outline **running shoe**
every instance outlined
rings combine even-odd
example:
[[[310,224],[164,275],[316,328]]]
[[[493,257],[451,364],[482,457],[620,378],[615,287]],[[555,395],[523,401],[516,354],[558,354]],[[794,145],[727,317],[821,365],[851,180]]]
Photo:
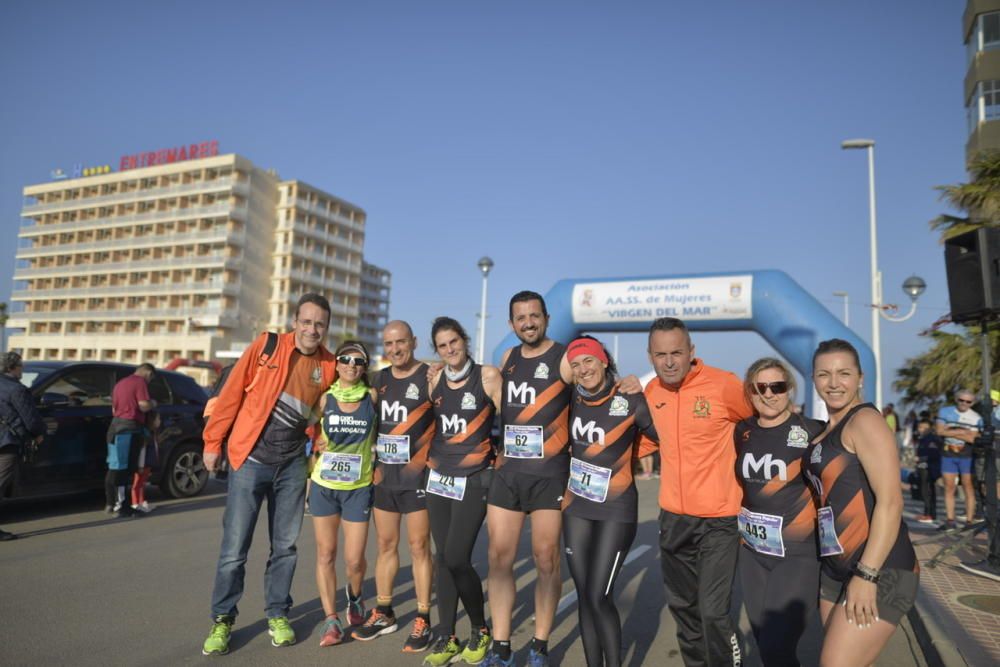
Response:
[[[481,663],[482,667],[514,667],[514,657],[512,652],[510,659],[504,661],[496,651],[491,650],[486,656],[483,662]]]
[[[327,618],[324,624],[321,636],[320,645],[322,648],[339,644],[343,641],[343,631],[339,617]]]
[[[930,524],[934,522],[934,518],[926,514],[922,514],[915,517],[916,521],[923,524]]]
[[[433,667],[441,667],[457,660],[461,657],[462,651],[462,647],[455,637],[440,637],[437,641],[429,654],[423,659],[423,664]]]
[[[547,654],[536,652],[533,648],[529,652],[528,660],[526,664],[530,667],[549,667],[549,658]]]
[[[355,639],[363,641],[368,641],[383,635],[389,634],[396,631],[398,627],[395,616],[389,616],[373,608],[369,614],[368,619],[360,627],[353,631],[351,636]]]
[[[272,639],[272,645],[276,647],[295,645],[296,640],[295,633],[288,621],[287,617],[268,618],[268,632]]]
[[[133,504],[131,507],[134,511],[144,513],[149,513],[156,507],[148,504],[150,503],[144,501],[138,504]]]
[[[492,639],[489,628],[485,627],[473,632],[469,641],[462,652],[461,658],[468,664],[473,665],[477,665],[483,662],[487,653],[492,645]]]
[[[361,626],[365,621],[365,606],[362,598],[358,597],[355,601],[351,599],[350,591],[350,587],[346,586],[346,594],[348,602],[346,611],[347,623],[351,626]]]
[[[232,624],[234,619],[226,615],[220,615],[215,617],[212,628],[209,635],[204,642],[202,651],[203,655],[226,655],[229,651],[229,644],[231,633]]]
[[[938,526],[937,530],[942,531],[948,531],[957,529],[957,523],[953,520],[947,520]]]
[[[419,616],[415,619],[412,631],[404,643],[403,652],[421,652],[427,649],[433,640],[433,636],[428,623],[425,619]]]

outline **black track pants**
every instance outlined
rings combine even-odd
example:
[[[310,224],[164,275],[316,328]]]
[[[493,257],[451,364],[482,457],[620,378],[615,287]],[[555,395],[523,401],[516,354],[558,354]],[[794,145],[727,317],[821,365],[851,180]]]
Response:
[[[686,667],[740,665],[743,658],[735,626],[729,614],[732,587],[740,545],[736,517],[703,518],[660,511],[660,546],[661,568],[666,586],[667,602],[677,624],[679,645]]]
[[[621,621],[613,600],[615,583],[636,534],[636,524],[610,521],[596,521],[564,514],[562,526],[568,564],[578,595],[579,628],[588,667],[618,667],[621,663]]]
[[[820,564],[817,556],[803,556],[787,555],[783,558],[761,555],[747,548],[740,548],[738,566],[745,605],[764,667],[796,667],[800,664],[796,656],[796,649],[811,616],[818,609]]]
[[[440,628],[439,636],[454,635],[459,598],[469,617],[473,631],[485,626],[484,598],[481,578],[471,564],[472,552],[486,514],[486,493],[488,488],[490,472],[482,471],[467,478],[467,484],[463,499],[459,501],[427,493],[426,498],[431,532],[435,547],[436,576],[435,580]]]

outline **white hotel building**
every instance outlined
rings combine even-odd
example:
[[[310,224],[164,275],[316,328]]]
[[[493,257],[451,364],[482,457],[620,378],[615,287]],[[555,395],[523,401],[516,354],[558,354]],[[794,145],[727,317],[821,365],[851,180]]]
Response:
[[[333,306],[328,344],[331,348],[346,337],[361,337],[375,352],[388,311],[390,273],[363,262],[366,215],[361,208],[298,180],[284,181],[235,154],[167,162],[162,150],[132,169],[45,183],[25,187],[9,328],[22,330],[10,336],[10,349],[21,350],[27,360],[103,360],[164,365],[173,359],[212,360],[218,351],[241,347],[262,330],[288,331],[297,299],[305,292],[320,292]]]

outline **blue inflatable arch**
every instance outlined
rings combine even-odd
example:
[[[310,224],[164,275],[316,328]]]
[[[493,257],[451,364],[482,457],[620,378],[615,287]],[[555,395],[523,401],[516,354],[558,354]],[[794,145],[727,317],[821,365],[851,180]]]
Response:
[[[548,335],[564,344],[582,332],[646,332],[654,319],[666,316],[679,317],[693,331],[756,331],[806,379],[797,399],[805,402],[808,410],[813,404],[813,388],[810,381],[812,356],[819,342],[831,338],[842,338],[852,343],[859,353],[864,374],[870,379],[876,376],[874,357],[868,345],[782,270],[602,279],[566,279],[555,284],[544,297],[550,316]],[[505,350],[520,342],[511,332],[493,352],[493,362],[499,363]],[[865,400],[874,401],[874,380],[865,384]],[[739,374],[744,369],[730,369]]]

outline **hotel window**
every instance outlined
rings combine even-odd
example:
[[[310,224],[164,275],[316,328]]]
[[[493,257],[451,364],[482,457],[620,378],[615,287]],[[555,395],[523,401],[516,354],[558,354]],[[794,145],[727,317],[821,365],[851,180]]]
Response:
[[[967,108],[967,117],[970,133],[975,130],[979,122],[1000,119],[1000,80],[989,80],[977,83],[975,91]]]

